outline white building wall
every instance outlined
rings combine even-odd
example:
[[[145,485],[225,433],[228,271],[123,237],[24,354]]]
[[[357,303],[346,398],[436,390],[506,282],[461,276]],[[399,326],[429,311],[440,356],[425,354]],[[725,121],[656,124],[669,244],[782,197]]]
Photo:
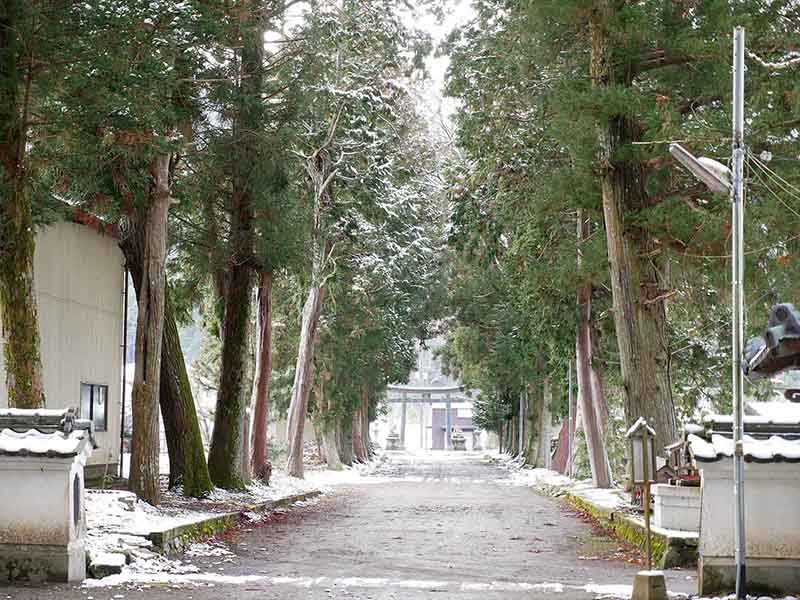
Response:
[[[124,321],[123,272],[124,259],[115,239],[83,225],[64,222],[43,228],[37,235],[34,265],[34,276],[37,295],[45,394],[47,408],[79,408],[81,383],[108,385],[107,431],[95,434],[99,445],[89,461],[89,465],[118,463],[119,457],[120,406],[123,330]],[[0,407],[7,407],[8,400],[3,353],[0,351]]]

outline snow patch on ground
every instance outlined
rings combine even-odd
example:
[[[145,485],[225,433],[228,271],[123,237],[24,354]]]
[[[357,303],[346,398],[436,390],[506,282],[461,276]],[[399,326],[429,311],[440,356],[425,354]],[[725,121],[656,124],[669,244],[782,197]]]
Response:
[[[225,545],[219,542],[212,541],[212,542],[192,544],[187,550],[185,554],[189,558],[212,557],[229,558],[235,556]]]
[[[387,477],[381,475],[381,469],[385,464],[387,460],[383,454],[379,454],[372,460],[366,463],[356,463],[352,466],[346,466],[337,471],[325,469],[317,470],[306,469],[305,473],[306,481],[315,488],[325,491],[330,488],[341,486],[385,483],[391,480]]]
[[[314,481],[295,479],[277,471],[273,476],[269,486],[254,481],[243,493],[217,489],[206,499],[183,498],[179,490],[164,493],[162,505],[155,507],[138,499],[132,492],[113,490],[86,490],[85,502],[87,529],[86,547],[92,564],[118,566],[122,556],[128,564],[124,567],[122,575],[112,576],[119,578],[165,573],[169,575],[199,573],[197,568],[165,557],[156,553],[147,537],[152,532],[163,531],[203,521],[221,513],[240,511],[250,520],[256,522],[267,518],[266,513],[250,509],[259,504],[315,491],[320,487]],[[188,557],[213,556],[228,558],[234,555],[221,546],[210,544],[196,544],[189,549]],[[318,502],[318,497],[294,504],[303,507]]]
[[[576,481],[549,469],[537,468],[532,469],[519,467],[510,463],[506,463],[506,467],[511,471],[509,479],[497,481],[501,484],[542,488],[555,488],[563,491],[567,491],[579,496],[595,505],[613,510],[620,510],[630,506],[629,500],[625,498],[623,490],[617,488],[605,489],[593,488],[591,480]]]

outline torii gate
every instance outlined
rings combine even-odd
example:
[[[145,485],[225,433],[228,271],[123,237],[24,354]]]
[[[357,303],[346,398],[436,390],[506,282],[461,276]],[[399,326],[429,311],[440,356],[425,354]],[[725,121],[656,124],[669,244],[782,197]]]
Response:
[[[452,449],[451,432],[452,427],[451,418],[451,406],[453,401],[460,402],[469,400],[463,395],[464,386],[437,387],[415,387],[400,385],[388,385],[387,402],[394,404],[402,404],[400,438],[401,445],[405,447],[405,439],[407,404],[422,404],[420,423],[421,437],[421,447],[424,448],[425,431],[424,422],[424,405],[436,402],[444,402],[446,406],[446,420],[445,449]]]

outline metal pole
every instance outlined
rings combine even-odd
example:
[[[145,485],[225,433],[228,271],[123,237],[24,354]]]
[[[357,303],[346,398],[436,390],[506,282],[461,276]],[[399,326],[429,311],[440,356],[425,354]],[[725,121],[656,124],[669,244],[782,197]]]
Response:
[[[643,450],[643,500],[644,516],[646,531],[646,562],[648,571],[652,570],[651,534],[650,493],[650,464],[649,456],[652,452],[653,442],[649,435],[645,435],[642,440]]]
[[[402,397],[403,401],[401,407],[401,420],[400,443],[402,448],[405,449],[406,439],[406,432],[407,410],[407,395],[404,393]]]
[[[568,444],[567,448],[568,452],[567,475],[571,478],[573,474],[573,450],[572,448],[574,432],[574,422],[575,416],[573,412],[572,359],[570,359],[568,367]]]
[[[450,450],[452,446],[451,441],[451,400],[450,395],[451,394],[447,393],[446,398],[446,421],[445,442],[444,444],[445,450]]]
[[[129,293],[128,280],[128,266],[126,262],[123,268],[124,285],[123,286],[123,338],[121,351],[122,353],[122,370],[121,393],[121,412],[120,433],[119,448],[120,446],[119,467],[119,477],[124,479],[124,440],[126,400],[125,402],[126,390],[127,332],[128,304]]]
[[[518,445],[519,455],[522,456],[524,452],[523,446],[524,442],[524,415],[525,405],[524,390],[521,390],[519,396],[518,440]]]
[[[732,202],[733,256],[732,269],[732,375],[735,449],[734,456],[735,536],[736,598],[742,600],[746,598],[745,526],[743,440],[744,431],[743,422],[744,411],[742,362],[744,329],[743,300],[744,252],[743,248],[744,188],[743,166],[744,162],[744,66],[745,36],[743,27],[736,27],[734,31],[733,70],[733,165],[731,198]]]

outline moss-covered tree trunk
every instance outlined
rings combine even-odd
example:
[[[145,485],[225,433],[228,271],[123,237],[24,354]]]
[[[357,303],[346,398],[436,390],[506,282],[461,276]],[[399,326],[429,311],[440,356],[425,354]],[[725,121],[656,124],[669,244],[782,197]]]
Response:
[[[209,470],[213,483],[227,489],[240,489],[246,484],[248,460],[243,460],[245,407],[251,399],[252,387],[246,387],[247,367],[246,355],[253,281],[254,250],[253,231],[254,208],[253,203],[255,169],[265,160],[259,138],[255,133],[263,129],[262,96],[265,76],[264,53],[264,36],[268,19],[266,4],[255,0],[239,0],[233,7],[233,17],[239,22],[233,44],[241,47],[238,107],[233,116],[233,131],[237,139],[231,150],[231,179],[227,269],[215,277],[218,294],[223,295],[222,340],[221,364],[215,416],[215,423],[209,455]]]
[[[215,414],[215,420],[208,460],[209,472],[214,485],[231,490],[243,489],[245,483],[245,475],[242,470],[243,430],[245,405],[251,391],[245,389],[245,347],[247,343],[247,329],[250,323],[251,272],[247,265],[240,264],[231,266],[227,288],[222,329],[222,345],[220,375]],[[241,229],[242,210],[238,214],[236,229]]]
[[[0,311],[4,344],[4,356],[9,407],[26,408],[38,408],[45,405],[36,298],[34,286],[34,265],[35,233],[30,202],[26,194],[25,161],[27,146],[27,125],[33,58],[21,39],[22,33],[30,24],[25,22],[26,3],[21,0],[6,0],[0,6],[0,169],[0,203]],[[26,58],[29,65],[23,74],[19,68]]]
[[[344,466],[352,466],[353,462],[353,422],[352,415],[342,415],[337,417],[336,422],[336,437],[338,445],[340,459]]]
[[[151,167],[152,185],[145,223],[145,242],[141,289],[138,299],[138,308],[136,338],[136,357],[132,396],[132,445],[129,487],[140,498],[155,506],[160,501],[159,472],[160,441],[159,418],[159,397],[161,370],[161,354],[164,326],[166,276],[165,267],[167,247],[167,217],[170,204],[169,171],[170,155],[162,154],[155,157]]]
[[[527,386],[530,391],[526,413],[527,428],[526,459],[527,464],[539,468],[549,468],[550,442],[549,437],[551,416],[550,407],[552,399],[552,390],[550,378],[545,376],[542,379],[540,384],[534,384]]]
[[[342,462],[340,458],[339,445],[337,441],[337,434],[336,419],[333,413],[334,408],[330,400],[325,394],[325,385],[324,378],[321,376],[319,384],[315,389],[316,393],[316,418],[319,422],[322,433],[324,443],[326,460],[328,468],[332,470],[342,470],[343,466]]]
[[[610,487],[610,478],[606,465],[604,443],[597,404],[601,399],[594,397],[594,388],[592,384],[591,351],[591,282],[583,282],[578,286],[577,301],[579,314],[576,341],[578,397],[581,408],[583,425],[586,440],[593,485],[600,488]],[[577,265],[579,271],[582,265],[582,245],[588,237],[589,225],[580,209],[577,221],[577,240],[578,244]]]
[[[368,450],[365,442],[364,425],[364,416],[365,405],[364,398],[367,393],[366,386],[361,386],[359,401],[357,407],[352,416],[352,443],[353,459],[357,462],[366,462],[368,459]]]
[[[272,278],[269,273],[261,272],[258,290],[258,349],[254,390],[254,403],[252,464],[253,476],[268,483],[271,472],[271,465],[269,461],[267,436],[269,412],[269,399],[272,364],[272,305],[271,298]]]
[[[206,460],[205,451],[190,383],[180,342],[179,333],[170,304],[167,297],[164,329],[161,365],[161,380],[159,400],[170,462],[169,486],[173,488],[180,486],[184,496],[200,498],[207,496],[213,489]]]
[[[197,498],[207,496],[213,488],[208,471],[202,435],[177,327],[168,294],[166,294],[162,348],[159,402],[164,426],[170,465],[169,484],[172,489],[180,484],[184,495]],[[138,299],[141,293],[142,269],[144,258],[144,239],[142,226],[134,225],[129,236],[121,240],[120,244]]]
[[[599,152],[598,161],[612,290],[616,335],[619,347],[626,420],[631,423],[643,415],[655,430],[657,448],[671,443],[677,435],[670,377],[670,356],[667,345],[665,301],[657,267],[657,254],[654,240],[644,231],[631,223],[631,216],[646,206],[645,165],[635,158],[630,158],[630,143],[642,140],[642,126],[625,115],[599,116],[598,131]],[[617,64],[609,28],[622,4],[619,0],[596,0],[590,19],[591,45],[590,75],[594,86],[602,90],[631,85],[630,75],[635,71],[628,65]]]

